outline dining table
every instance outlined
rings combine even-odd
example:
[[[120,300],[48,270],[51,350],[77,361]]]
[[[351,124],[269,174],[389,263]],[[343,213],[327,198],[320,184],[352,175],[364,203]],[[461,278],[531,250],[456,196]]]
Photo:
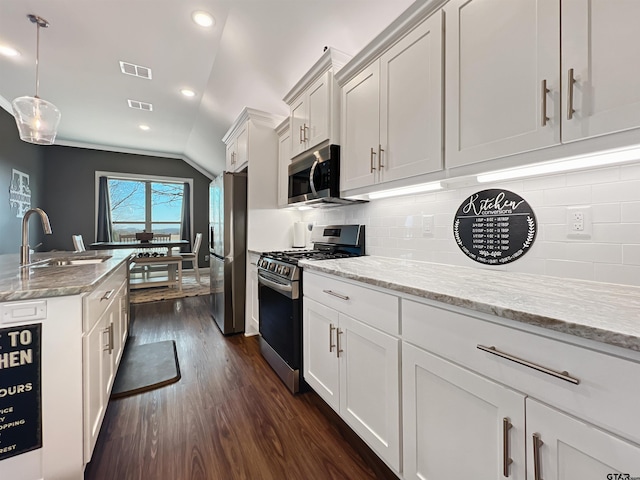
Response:
[[[167,248],[167,255],[170,256],[173,247],[182,247],[189,246],[190,242],[187,240],[152,240],[148,241],[134,241],[124,242],[120,241],[100,242],[96,242],[89,245],[89,249],[96,250],[123,249],[132,249],[136,250],[149,249],[154,249]]]

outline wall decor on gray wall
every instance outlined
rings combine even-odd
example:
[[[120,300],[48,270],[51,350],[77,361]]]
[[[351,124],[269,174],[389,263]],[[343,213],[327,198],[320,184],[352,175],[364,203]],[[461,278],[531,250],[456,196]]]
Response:
[[[0,254],[18,254],[21,241],[21,222],[23,214],[18,213],[7,197],[11,195],[14,171],[22,172],[29,175],[30,206],[47,209],[43,202],[44,176],[43,168],[44,164],[44,153],[47,147],[27,143],[20,140],[13,116],[0,107],[0,194],[3,198],[0,202],[0,230],[2,234],[0,242]],[[30,229],[29,245],[34,246],[44,241],[45,235],[40,227]]]
[[[15,169],[12,170],[9,194],[9,199],[10,207],[16,209],[16,217],[22,218],[27,211],[31,208],[31,194],[30,183],[28,174]]]

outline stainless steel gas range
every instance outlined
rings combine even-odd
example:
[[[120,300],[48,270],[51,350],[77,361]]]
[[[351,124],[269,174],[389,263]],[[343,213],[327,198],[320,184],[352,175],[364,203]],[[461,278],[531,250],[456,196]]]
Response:
[[[304,382],[302,378],[302,299],[303,295],[302,268],[297,261],[303,259],[317,261],[328,259],[344,258],[365,255],[365,227],[361,225],[332,225],[330,226],[314,226],[311,235],[313,250],[294,250],[263,253],[257,262],[259,288],[260,346],[262,354],[293,394],[304,389]]]

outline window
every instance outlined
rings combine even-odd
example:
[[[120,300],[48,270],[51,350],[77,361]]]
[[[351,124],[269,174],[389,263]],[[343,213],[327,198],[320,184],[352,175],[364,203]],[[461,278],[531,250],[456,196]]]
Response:
[[[113,232],[113,241],[122,240],[122,235],[131,234],[144,231],[156,234],[169,234],[172,240],[177,240],[181,238],[181,223],[183,207],[184,182],[133,179],[108,177],[108,182]]]

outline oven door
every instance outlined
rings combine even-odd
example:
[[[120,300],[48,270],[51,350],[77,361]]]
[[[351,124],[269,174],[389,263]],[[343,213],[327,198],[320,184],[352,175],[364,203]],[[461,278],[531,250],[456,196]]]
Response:
[[[292,282],[291,285],[284,284],[276,278],[266,276],[263,272],[259,271],[258,276],[259,294],[259,332],[266,343],[294,370],[299,369],[301,365],[301,344],[302,340],[301,325],[301,306],[298,289],[298,282]]]

